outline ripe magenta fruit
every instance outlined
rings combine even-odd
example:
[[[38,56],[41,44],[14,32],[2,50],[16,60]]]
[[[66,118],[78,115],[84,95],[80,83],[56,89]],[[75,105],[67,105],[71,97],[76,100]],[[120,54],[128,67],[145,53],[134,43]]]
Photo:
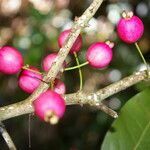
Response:
[[[16,49],[12,47],[8,46],[3,46],[5,47],[1,47],[0,50],[0,72],[4,73],[5,74],[14,74],[18,72],[19,72],[20,68],[21,69],[23,65],[23,58],[20,52]]]
[[[121,18],[117,26],[117,31],[119,36],[124,42],[129,43],[134,43],[138,41],[141,37],[142,36],[144,31],[144,27],[143,23],[140,18],[134,15],[133,16],[133,12],[127,12],[129,13],[123,12],[122,14],[123,18]]]
[[[61,95],[65,94],[66,90],[66,86],[65,86],[64,82],[60,81],[62,80],[56,79],[54,82],[54,91],[59,94]]]
[[[53,53],[48,55],[44,58],[42,65],[43,69],[43,70],[47,72],[51,67],[53,62],[54,62],[57,57],[57,53]],[[66,61],[65,63],[64,61],[62,69],[63,68],[66,66]]]
[[[65,102],[63,98],[58,94],[55,92],[51,90],[47,90],[47,91],[41,94],[33,103],[34,108],[35,112],[36,115],[41,119],[47,122],[51,122],[49,123],[54,124],[58,122],[59,118],[60,118],[64,115],[65,109]]]
[[[88,48],[88,49],[86,53],[86,58],[88,62],[92,67],[97,68],[103,68],[105,67],[111,62],[112,58],[113,55],[111,45],[113,48],[113,44],[109,44],[98,42],[93,44]]]
[[[68,37],[71,30],[69,29],[70,30],[66,30],[62,32],[61,32],[58,38],[58,44],[60,48],[64,45]],[[71,54],[75,52],[77,52],[81,49],[82,43],[82,37],[83,36],[79,35],[73,45],[70,51]]]
[[[19,77],[18,82],[19,87],[24,91],[28,93],[33,93],[34,91],[39,85],[42,79],[42,75],[38,73],[30,71],[31,70],[24,70],[20,73]],[[29,66],[31,67],[28,68],[34,70],[32,71],[36,71],[38,72],[39,70],[37,68]]]

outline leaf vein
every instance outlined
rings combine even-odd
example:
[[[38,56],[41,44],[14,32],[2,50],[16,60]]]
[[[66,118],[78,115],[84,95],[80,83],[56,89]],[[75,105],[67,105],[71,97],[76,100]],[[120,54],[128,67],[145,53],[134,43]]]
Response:
[[[133,150],[136,150],[140,144],[143,138],[150,126],[150,119],[149,121],[142,133],[137,143],[134,147]]]

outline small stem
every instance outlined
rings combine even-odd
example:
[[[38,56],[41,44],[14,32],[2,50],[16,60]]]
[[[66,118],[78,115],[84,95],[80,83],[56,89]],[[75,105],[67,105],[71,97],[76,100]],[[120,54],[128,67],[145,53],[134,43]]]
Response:
[[[2,135],[10,150],[16,150],[16,148],[11,138],[6,129],[4,124],[1,122],[0,123],[0,131]]]
[[[136,41],[135,45],[143,61],[143,62],[147,68],[147,73],[148,79],[150,77],[149,72],[149,67],[143,55],[139,46],[137,42]]]
[[[80,84],[80,89],[79,89],[81,92],[83,85],[83,80],[81,68],[79,66],[79,70]],[[76,52],[74,52],[74,57],[75,55],[76,62],[78,66],[80,65],[78,57]]]
[[[87,65],[88,63],[89,65],[89,62],[85,62],[81,64],[76,66],[72,67],[65,68],[65,71],[73,70],[79,68],[80,68]]]
[[[43,75],[45,74],[38,71],[31,69],[27,66],[23,66],[22,69],[30,71],[34,73],[41,74],[39,75]]]
[[[22,69],[31,71],[31,72],[39,74],[44,76],[45,74],[46,73],[42,73],[38,71],[31,69],[30,69],[28,65],[24,66],[23,65]],[[48,82],[44,81],[44,80],[37,77],[31,77],[37,79],[44,83],[49,84]]]

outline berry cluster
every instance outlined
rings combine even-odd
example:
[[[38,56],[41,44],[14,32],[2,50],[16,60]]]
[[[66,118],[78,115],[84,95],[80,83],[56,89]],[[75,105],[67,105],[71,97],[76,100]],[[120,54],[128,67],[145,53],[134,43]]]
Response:
[[[21,89],[26,92],[30,94],[34,92],[43,80],[43,74],[36,68],[32,66],[24,66],[23,58],[20,52],[15,48],[9,46],[5,46],[0,48],[0,72],[6,74],[14,74],[20,72],[18,79],[18,84]],[[35,109],[35,113],[38,117],[47,122],[54,124],[62,117],[65,111],[65,101],[61,95],[65,94],[66,90],[65,84],[59,79],[55,79],[55,81],[51,83],[51,89],[49,89],[45,92],[40,95],[33,103],[34,109]],[[66,68],[66,62],[64,62],[62,66],[62,70],[68,70],[75,69],[88,64],[93,67],[99,69],[107,67],[110,63],[113,57],[113,53],[112,49],[114,46],[113,42],[108,41],[106,42],[97,42],[90,45],[86,53],[86,58],[87,62],[84,63],[74,67]],[[133,43],[137,42],[143,34],[144,28],[142,21],[136,16],[134,16],[132,12],[127,13],[123,12],[122,16],[124,16],[120,20],[117,26],[117,31],[119,36],[124,42],[129,43]],[[43,60],[42,64],[42,68],[46,73],[50,69],[53,63],[57,57],[57,53],[53,53],[46,56]],[[83,36],[79,35],[72,47],[69,54],[75,54],[80,51],[82,44],[82,37]],[[59,35],[58,40],[58,44],[60,48],[64,45],[71,31],[70,29],[64,31]]]

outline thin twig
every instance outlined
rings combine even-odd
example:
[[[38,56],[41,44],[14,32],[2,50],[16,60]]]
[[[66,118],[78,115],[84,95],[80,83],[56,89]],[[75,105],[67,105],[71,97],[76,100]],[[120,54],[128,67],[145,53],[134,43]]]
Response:
[[[0,131],[4,139],[10,150],[16,150],[16,148],[11,138],[6,129],[4,124],[1,122],[0,123]]]
[[[65,100],[67,105],[80,104],[89,104],[93,106],[97,106],[99,103],[99,108],[102,101],[103,100],[113,95],[130,87],[135,84],[144,80],[147,79],[147,74],[145,69],[144,71],[140,71],[133,74],[123,79],[104,88],[99,90],[95,93],[91,93],[87,94],[82,92],[80,92],[64,95]],[[0,119],[1,121],[4,120],[18,116],[25,114],[31,113],[34,111],[32,106],[32,102],[28,101],[28,99],[21,102],[13,104],[6,106],[0,108]],[[103,110],[103,108],[100,109]]]
[[[117,112],[111,109],[102,103],[101,103],[97,106],[96,107],[110,116],[114,118],[117,118],[118,116]]]

